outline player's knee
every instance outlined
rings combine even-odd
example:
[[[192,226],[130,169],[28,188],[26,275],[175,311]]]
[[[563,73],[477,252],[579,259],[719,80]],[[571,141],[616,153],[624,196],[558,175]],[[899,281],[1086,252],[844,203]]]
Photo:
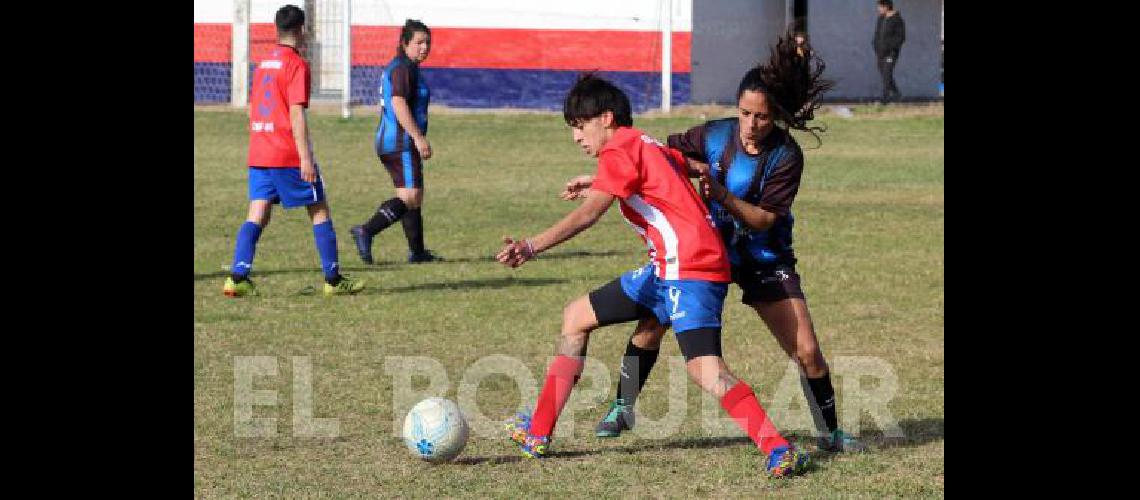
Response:
[[[313,225],[321,224],[330,219],[330,212],[327,203],[323,201],[307,206],[311,221]]]
[[[795,355],[798,361],[805,369],[805,371],[817,371],[825,365],[818,343],[812,342],[807,343],[802,343],[796,347]]]
[[[397,190],[397,196],[405,205],[409,209],[419,209],[422,203],[422,189],[415,189],[405,188]]]
[[[563,321],[562,332],[563,336],[571,337],[573,336],[584,337],[596,327],[596,319],[588,299],[584,297],[576,300],[567,305],[563,311]]]
[[[828,372],[828,366],[817,343],[803,348],[798,348],[796,354],[797,359],[806,374],[810,378],[816,378],[822,376]]]
[[[635,346],[644,349],[654,350],[659,349],[664,335],[664,329],[654,328],[650,329],[648,328],[644,330],[640,329],[633,334],[631,341]]]

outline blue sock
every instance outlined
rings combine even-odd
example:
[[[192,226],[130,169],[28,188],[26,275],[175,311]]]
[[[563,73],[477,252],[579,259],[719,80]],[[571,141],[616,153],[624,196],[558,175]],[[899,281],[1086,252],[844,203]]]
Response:
[[[337,247],[336,234],[331,219],[319,224],[313,225],[313,232],[315,241],[320,258],[322,268],[326,281],[330,281],[339,276],[339,269],[337,259]]]
[[[245,221],[238,230],[234,259],[231,266],[231,274],[235,277],[245,278],[250,274],[255,254],[256,244],[262,232],[262,227],[250,221]]]

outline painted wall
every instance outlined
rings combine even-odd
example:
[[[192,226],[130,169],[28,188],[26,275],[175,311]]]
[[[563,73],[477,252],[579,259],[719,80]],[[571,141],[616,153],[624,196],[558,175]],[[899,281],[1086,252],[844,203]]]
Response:
[[[354,0],[352,11],[352,101],[370,105],[377,101],[376,84],[381,68],[393,57],[400,26],[406,18],[418,18],[432,28],[433,42],[432,55],[423,65],[423,75],[433,90],[432,102],[461,107],[518,107],[559,109],[566,91],[580,72],[595,69],[616,82],[630,97],[635,109],[642,110],[660,106],[660,63],[662,10],[661,0],[577,0],[573,2],[543,2],[508,0],[485,0],[477,3],[457,0],[382,1]],[[233,1],[195,0],[195,102],[229,102],[229,70]],[[672,48],[673,104],[689,102],[691,27],[691,0],[674,0]],[[272,16],[279,4],[254,1],[251,5],[251,59],[256,62],[273,43]]]

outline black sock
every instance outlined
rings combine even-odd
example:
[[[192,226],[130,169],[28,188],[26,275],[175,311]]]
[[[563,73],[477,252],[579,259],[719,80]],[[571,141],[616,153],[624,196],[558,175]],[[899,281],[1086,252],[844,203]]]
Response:
[[[392,224],[397,220],[402,218],[408,211],[408,207],[401,199],[394,197],[382,203],[374,214],[367,222],[362,225],[363,229],[370,235],[375,235],[382,231]]]
[[[643,349],[635,345],[630,338],[620,365],[619,381],[617,385],[617,392],[616,397],[622,399],[625,405],[633,405],[652,369],[658,357],[659,350],[653,350]],[[637,380],[636,386],[632,378],[636,372]]]
[[[231,273],[231,279],[236,283],[249,280],[248,279],[248,275],[243,275],[235,273]]]
[[[807,378],[808,384],[828,428],[829,433],[835,431],[838,427],[835,404],[835,395],[829,373],[825,373],[822,377],[815,379]]]
[[[423,240],[422,216],[421,209],[407,209],[407,214],[401,219],[410,251],[415,255],[423,254],[425,250]]]

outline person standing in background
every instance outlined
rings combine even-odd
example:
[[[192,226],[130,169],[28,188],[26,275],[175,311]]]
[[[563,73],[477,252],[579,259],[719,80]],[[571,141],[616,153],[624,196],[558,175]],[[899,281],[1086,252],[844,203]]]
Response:
[[[873,48],[876,55],[883,86],[882,100],[884,104],[901,97],[893,76],[893,72],[898,59],[901,47],[905,40],[905,24],[899,12],[895,10],[892,0],[878,0],[878,16],[873,41]]]

